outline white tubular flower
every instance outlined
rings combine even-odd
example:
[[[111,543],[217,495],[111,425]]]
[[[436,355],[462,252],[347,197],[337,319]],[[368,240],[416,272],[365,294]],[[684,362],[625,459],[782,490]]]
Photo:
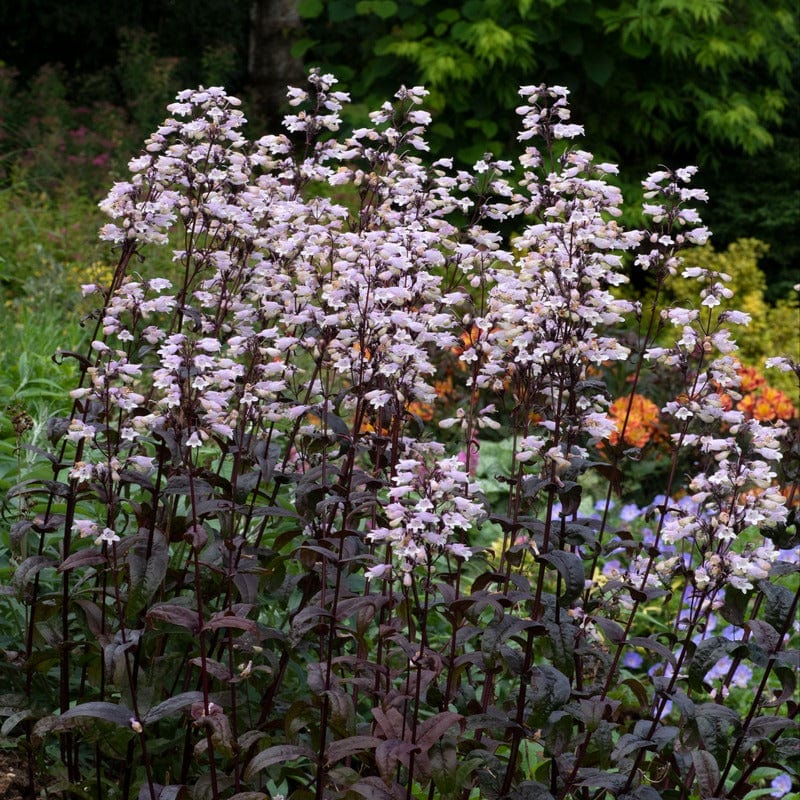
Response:
[[[439,444],[412,442],[407,445],[405,457],[399,461],[386,508],[387,526],[372,530],[367,536],[368,540],[375,543],[383,542],[391,545],[393,560],[400,574],[412,572],[417,565],[430,566],[444,553],[468,560],[472,552],[463,540],[467,533],[486,516],[482,504],[473,499],[477,486],[471,483],[458,457],[443,458],[443,449]],[[388,577],[391,573],[391,564],[378,564],[367,572],[369,578]]]

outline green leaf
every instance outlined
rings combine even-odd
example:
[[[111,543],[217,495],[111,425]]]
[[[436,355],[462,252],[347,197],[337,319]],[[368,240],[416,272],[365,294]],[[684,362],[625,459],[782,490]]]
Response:
[[[302,59],[308,50],[318,44],[318,41],[307,37],[298,40],[294,42],[291,48],[291,55],[297,59]]]
[[[486,18],[471,23],[467,22],[456,23],[452,28],[453,37],[458,41],[468,46],[477,58],[491,65],[499,61],[503,63],[507,61],[515,45],[515,37],[511,32],[501,27],[492,19]]]
[[[436,16],[436,19],[448,24],[452,24],[461,18],[458,10],[451,8],[440,11]]]
[[[599,86],[606,86],[614,71],[615,65],[613,58],[605,51],[598,49],[589,49],[585,55],[583,61],[584,69],[587,75],[593,82]]]
[[[392,0],[359,0],[355,6],[357,14],[362,15],[374,14],[382,19],[388,19],[397,13],[398,8],[397,3]]]
[[[321,15],[324,9],[324,3],[320,0],[299,0],[297,8],[300,17],[306,19],[312,19]]]
[[[642,40],[629,37],[624,37],[621,43],[621,48],[623,52],[638,60],[644,60],[651,56],[653,48],[652,43]]]
[[[455,136],[455,130],[449,125],[443,122],[438,121],[432,125],[430,129],[432,134],[436,135],[438,137],[448,139],[453,139]]]
[[[351,19],[356,16],[356,12],[355,7],[351,0],[330,0],[328,7],[328,14],[329,20],[333,23],[343,22]]]
[[[563,51],[572,56],[578,56],[583,50],[584,42],[581,34],[578,30],[566,31],[559,41],[563,50]]]
[[[489,139],[495,136],[498,130],[498,126],[496,122],[492,120],[474,119],[475,120],[470,120],[466,123],[467,127],[479,130]]]

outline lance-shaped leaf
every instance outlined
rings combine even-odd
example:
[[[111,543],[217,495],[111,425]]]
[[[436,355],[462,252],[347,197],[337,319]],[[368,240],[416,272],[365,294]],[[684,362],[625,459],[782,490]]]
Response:
[[[107,557],[106,553],[92,547],[84,547],[64,559],[58,567],[58,572],[66,572],[78,568],[88,566],[93,566],[107,562]]]
[[[618,644],[623,641],[625,634],[625,630],[622,625],[615,621],[600,617],[592,616],[592,622],[598,626],[611,644]]]
[[[150,785],[145,781],[140,788],[138,800],[183,800],[189,795],[188,786],[181,784],[167,785],[153,784],[151,789]]]
[[[615,793],[619,792],[624,786],[627,781],[627,776],[623,774],[609,772],[595,768],[581,768],[578,773],[578,778],[577,785],[597,788],[607,789]]]
[[[617,763],[629,756],[640,749],[654,747],[654,742],[642,736],[628,733],[621,735],[611,754],[612,763]]]
[[[713,797],[721,776],[718,764],[713,754],[705,750],[693,749],[691,754],[701,798],[709,798]]]
[[[249,618],[221,611],[216,613],[208,622],[203,625],[203,630],[215,630],[221,628],[236,629],[256,634],[258,630],[256,622]]]
[[[405,790],[393,781],[386,781],[374,775],[369,777],[363,778],[349,787],[349,791],[357,794],[365,800],[402,800],[406,797]]]
[[[428,749],[443,736],[449,729],[458,724],[462,733],[465,728],[465,722],[463,716],[454,712],[446,711],[438,714],[426,720],[419,725],[416,736],[416,742],[420,747],[424,751]]]
[[[399,739],[389,739],[381,742],[376,748],[375,757],[377,767],[382,777],[388,779],[392,776],[399,763],[407,768],[409,767],[411,753],[421,752],[418,745]]]
[[[108,702],[94,701],[75,706],[58,716],[45,717],[35,725],[34,736],[39,737],[47,733],[68,729],[82,719],[95,719],[121,726],[130,728],[135,716],[132,710],[124,706]]]
[[[563,603],[569,603],[579,597],[584,589],[585,577],[583,564],[578,554],[560,550],[556,550],[538,555],[537,561],[544,562],[553,566],[558,570],[564,584],[560,598]]]
[[[144,608],[161,586],[167,572],[169,557],[168,543],[166,537],[157,529],[150,533],[145,532],[135,535],[135,541],[128,551],[127,559],[130,576],[130,591],[128,601],[128,618],[133,619]]]
[[[325,752],[326,763],[330,765],[359,753],[374,749],[379,745],[382,740],[375,736],[361,735],[356,735],[331,742],[328,746]]]
[[[652,636],[642,637],[632,637],[628,640],[628,644],[643,648],[656,654],[665,662],[674,666],[676,662],[675,657],[671,650]]]
[[[794,696],[797,683],[797,656],[796,652],[782,652],[778,653],[775,665],[773,670],[781,685],[781,692],[775,691],[773,699],[763,704],[767,707],[775,707],[779,706]]]
[[[20,722],[35,716],[34,711],[30,709],[22,709],[8,716],[0,727],[0,736],[5,737],[9,736]]]
[[[281,744],[270,747],[256,754],[246,767],[244,775],[246,780],[252,779],[257,773],[270,766],[303,759],[314,760],[315,754],[309,747],[302,745]]]
[[[228,800],[269,800],[269,796],[263,792],[257,791],[246,791],[242,792],[239,792],[231,796]]]
[[[12,581],[15,588],[20,589],[24,586],[40,572],[44,569],[51,567],[55,567],[57,563],[53,558],[43,555],[34,555],[27,558],[15,569]]]
[[[184,474],[177,474],[169,478],[163,490],[163,494],[190,495],[197,499],[209,497],[213,492],[211,485],[207,481]]]
[[[578,630],[571,620],[567,619],[559,622],[545,622],[548,633],[547,641],[551,650],[553,665],[568,677],[572,677],[574,670],[574,656],[576,636]]]
[[[195,634],[201,630],[202,626],[202,622],[200,616],[197,611],[186,607],[168,603],[164,603],[153,607],[147,611],[147,616],[149,620],[158,619],[185,628]]]
[[[747,750],[755,744],[762,741],[769,739],[776,733],[789,728],[795,728],[800,727],[800,723],[784,717],[768,716],[761,716],[753,719],[747,728],[744,740],[743,749]]]
[[[190,691],[169,698],[158,704],[147,711],[142,721],[145,724],[154,722],[165,717],[171,716],[189,707],[194,703],[203,701],[204,697],[202,692],[198,691]]]

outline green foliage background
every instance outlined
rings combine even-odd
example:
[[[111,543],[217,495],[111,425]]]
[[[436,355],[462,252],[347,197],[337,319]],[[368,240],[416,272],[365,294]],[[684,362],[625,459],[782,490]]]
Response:
[[[516,132],[516,86],[527,83],[561,84],[570,87],[576,120],[587,126],[587,149],[624,165],[623,181],[634,191],[640,176],[658,164],[698,163],[712,199],[707,218],[719,244],[725,245],[746,234],[771,244],[762,264],[772,275],[770,299],[782,296],[795,279],[800,253],[794,231],[800,224],[800,152],[797,121],[798,17],[796,4],[783,0],[452,0],[299,0],[308,35],[295,45],[295,55],[334,70],[358,98],[384,98],[400,77],[428,86],[435,115],[433,151],[455,151],[464,162],[473,162],[487,150],[505,153]]]
[[[797,281],[800,246],[794,232],[800,225],[799,58],[798,8],[794,0],[205,0],[78,2],[1,0],[0,60],[17,73],[12,90],[25,93],[45,63],[62,63],[66,98],[76,103],[108,102],[123,108],[138,141],[159,118],[164,104],[176,89],[200,83],[224,84],[229,90],[248,95],[248,50],[260,44],[250,40],[250,13],[257,5],[276,15],[294,9],[301,25],[284,31],[290,52],[307,67],[314,65],[335,73],[360,104],[348,111],[351,124],[395,91],[399,83],[427,85],[434,116],[432,151],[439,155],[454,152],[462,162],[472,163],[486,152],[507,153],[516,132],[516,87],[527,82],[568,85],[576,118],[588,130],[587,149],[623,165],[622,182],[632,203],[642,174],[658,165],[698,164],[712,200],[705,216],[719,248],[746,236],[770,244],[759,265],[768,273],[768,299],[775,303]],[[0,106],[0,155],[15,145],[16,116]],[[256,125],[260,112],[249,104]]]

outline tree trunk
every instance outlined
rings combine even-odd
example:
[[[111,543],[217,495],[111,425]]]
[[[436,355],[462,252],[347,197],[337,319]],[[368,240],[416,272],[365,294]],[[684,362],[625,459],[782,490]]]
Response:
[[[282,115],[286,108],[286,89],[288,85],[304,86],[305,82],[305,70],[300,60],[291,55],[291,46],[299,39],[302,28],[297,6],[297,0],[252,0],[250,8],[250,33],[248,63],[248,77],[258,106],[256,112],[267,123],[267,130],[278,132]]]

